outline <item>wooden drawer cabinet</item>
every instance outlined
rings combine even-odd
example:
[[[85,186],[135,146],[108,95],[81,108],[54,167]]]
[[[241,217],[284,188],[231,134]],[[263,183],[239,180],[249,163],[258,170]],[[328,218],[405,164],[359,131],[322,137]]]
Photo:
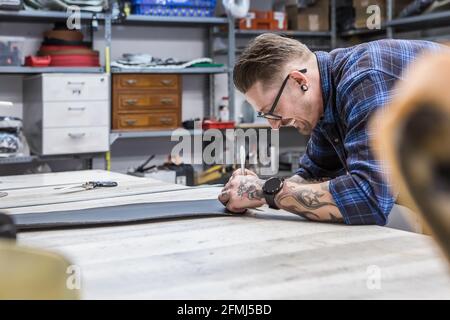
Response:
[[[114,77],[114,87],[117,89],[178,89],[180,84],[179,75],[167,74],[160,75],[150,74],[116,74]]]
[[[141,111],[148,112],[149,109],[153,110],[156,109],[162,109],[166,108],[170,109],[179,107],[179,97],[177,93],[160,94],[157,93],[153,94],[149,93],[143,94],[139,94],[127,93],[125,92],[117,96],[118,100],[118,107],[120,112],[134,111],[139,112]]]
[[[113,77],[113,99],[112,128],[116,130],[163,130],[179,128],[181,125],[181,86],[180,75],[167,74],[115,74]]]
[[[179,123],[179,117],[177,113],[173,112],[164,113],[160,113],[144,114],[137,114],[119,115],[116,119],[116,128],[121,130],[134,129],[139,129],[141,130],[150,128],[155,129],[168,129],[177,128]]]

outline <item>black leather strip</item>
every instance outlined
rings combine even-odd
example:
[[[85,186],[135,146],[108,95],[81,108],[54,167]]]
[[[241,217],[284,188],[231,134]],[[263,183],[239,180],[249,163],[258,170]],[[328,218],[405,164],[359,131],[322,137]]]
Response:
[[[177,201],[122,205],[118,206],[94,208],[87,209],[49,212],[18,214],[12,215],[18,231],[31,230],[100,226],[107,225],[125,224],[141,222],[150,222],[165,219],[172,219],[204,217],[223,216],[227,216],[231,215],[219,201],[215,199],[209,200]]]
[[[11,240],[15,240],[16,238],[16,227],[11,216],[1,213],[0,214],[0,238],[8,239]]]

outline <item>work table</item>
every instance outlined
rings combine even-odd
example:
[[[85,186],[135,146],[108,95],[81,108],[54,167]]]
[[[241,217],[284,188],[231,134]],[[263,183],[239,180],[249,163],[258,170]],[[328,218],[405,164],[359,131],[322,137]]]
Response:
[[[309,222],[288,212],[272,210],[265,207],[258,210],[252,210],[246,214],[227,217],[181,219],[94,228],[25,232],[18,234],[18,244],[59,252],[80,267],[82,276],[82,297],[88,299],[338,299],[450,299],[450,269],[433,240],[428,236],[377,226],[350,226]],[[68,209],[75,209],[147,202],[216,199],[221,187],[192,188],[98,170],[38,175],[1,177],[0,190],[8,192],[8,196],[0,199],[0,211],[12,214]],[[120,182],[118,188],[79,193],[63,199],[53,192],[55,185],[110,179]],[[146,190],[157,193],[145,194]]]

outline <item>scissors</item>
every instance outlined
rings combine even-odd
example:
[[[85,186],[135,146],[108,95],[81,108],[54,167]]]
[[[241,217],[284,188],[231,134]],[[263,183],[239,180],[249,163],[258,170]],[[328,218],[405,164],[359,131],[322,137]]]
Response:
[[[118,183],[114,181],[90,181],[83,183],[83,184],[70,187],[57,188],[55,189],[65,190],[78,189],[80,188],[86,190],[90,190],[98,188],[101,188],[106,187],[104,188],[114,187],[118,186]]]

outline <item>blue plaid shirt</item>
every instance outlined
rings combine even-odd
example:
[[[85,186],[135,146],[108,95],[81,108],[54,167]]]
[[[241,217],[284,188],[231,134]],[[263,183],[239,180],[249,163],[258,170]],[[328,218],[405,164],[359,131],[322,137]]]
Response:
[[[395,82],[402,78],[402,74],[405,69],[421,51],[441,47],[435,43],[424,41],[392,40],[381,40],[362,44],[353,47],[335,50],[329,53],[323,52],[316,52],[320,72],[324,106],[324,113],[318,124],[314,129],[309,140],[306,153],[300,160],[300,168],[296,173],[306,179],[331,178],[329,188],[346,224],[372,224],[385,225],[396,198],[391,190],[390,184],[386,176],[388,169],[384,163],[375,159],[370,148],[370,134],[367,127],[370,117],[376,110],[385,106],[393,95]]]

